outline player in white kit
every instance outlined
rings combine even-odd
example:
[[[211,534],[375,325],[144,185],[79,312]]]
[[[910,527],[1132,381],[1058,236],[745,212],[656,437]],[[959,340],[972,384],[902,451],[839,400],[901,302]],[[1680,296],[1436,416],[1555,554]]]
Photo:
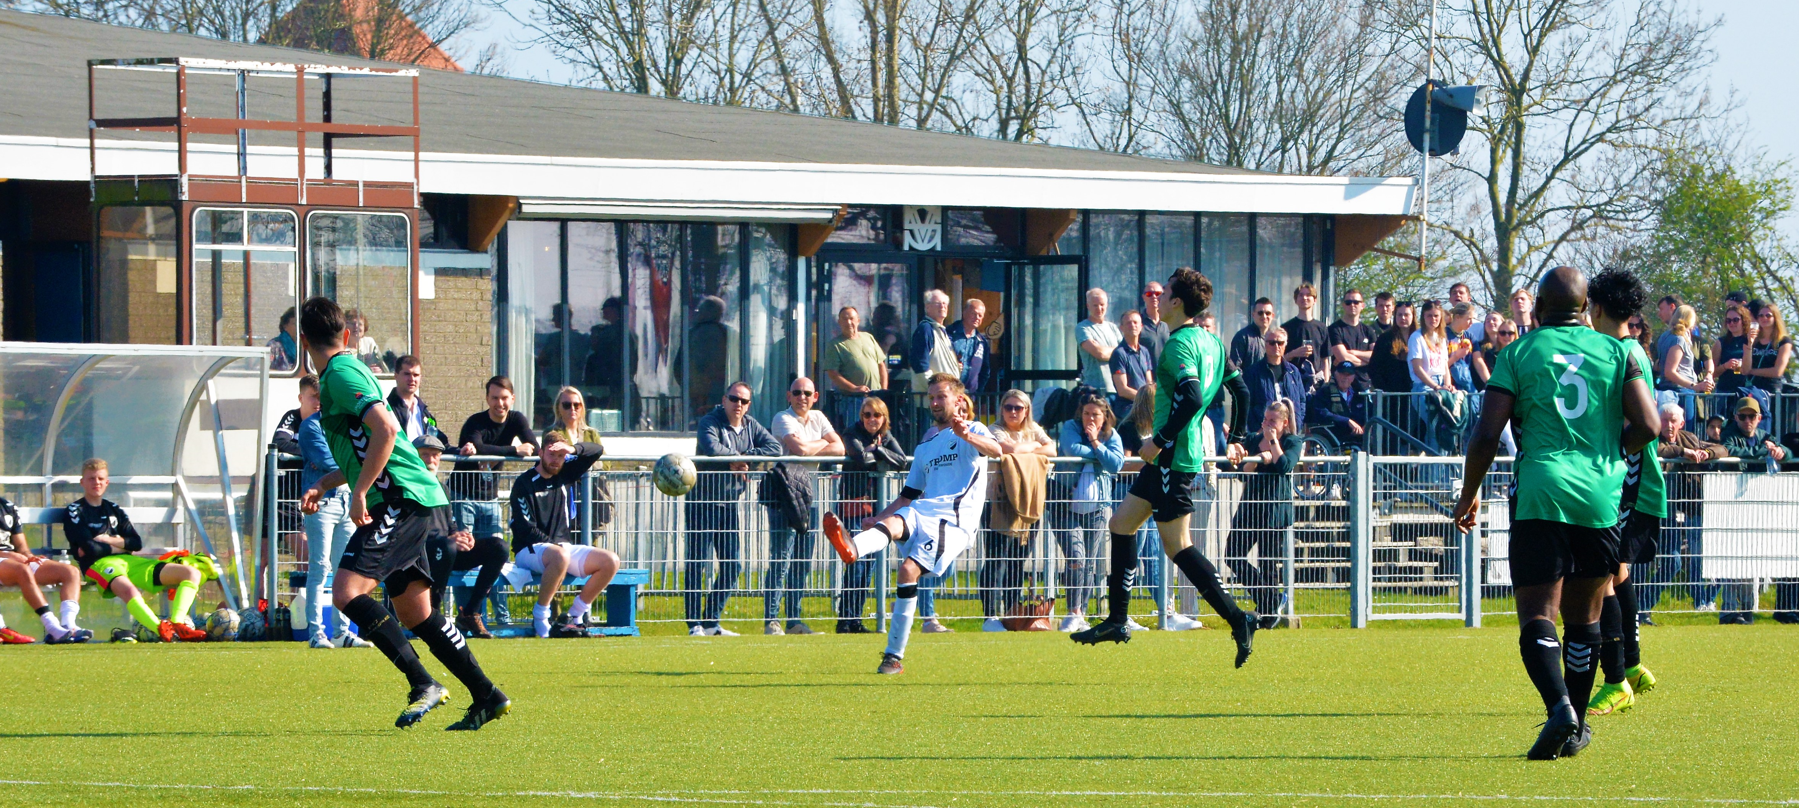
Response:
[[[928,388],[930,409],[937,428],[915,449],[912,464],[900,496],[875,515],[861,521],[862,532],[847,538],[842,524],[828,511],[824,518],[824,532],[846,565],[879,551],[890,543],[902,544],[902,558],[889,628],[889,639],[877,673],[898,675],[917,605],[917,582],[926,574],[944,575],[953,561],[972,544],[986,500],[988,459],[1000,456],[1001,448],[984,425],[970,420],[964,386],[955,376],[940,373],[931,377]]]

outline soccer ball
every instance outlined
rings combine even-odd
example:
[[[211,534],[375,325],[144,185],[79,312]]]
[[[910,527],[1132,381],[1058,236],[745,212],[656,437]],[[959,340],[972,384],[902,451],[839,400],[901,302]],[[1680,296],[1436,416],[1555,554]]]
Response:
[[[653,478],[656,488],[664,494],[673,497],[685,496],[695,486],[697,478],[696,469],[689,458],[673,453],[662,456],[656,463],[653,472]]]
[[[259,641],[264,640],[267,632],[265,619],[262,612],[256,609],[252,609],[242,612],[236,634],[236,639],[240,641]]]
[[[226,607],[222,606],[207,617],[204,628],[210,641],[234,641],[238,634],[241,622],[238,613]]]

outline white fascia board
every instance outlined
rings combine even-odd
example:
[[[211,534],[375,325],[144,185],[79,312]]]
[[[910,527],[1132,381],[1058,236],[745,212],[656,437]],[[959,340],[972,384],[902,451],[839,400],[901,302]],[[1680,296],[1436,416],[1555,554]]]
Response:
[[[1078,171],[1042,169],[657,160],[424,153],[421,157],[421,192],[676,204],[821,206],[843,204],[937,205],[983,207],[1147,210],[1303,214],[1408,214],[1412,208],[1415,183],[1411,178],[1316,177],[1266,174],[1207,174],[1136,171]],[[86,181],[88,177],[86,140],[0,136],[0,177]],[[174,145],[160,142],[101,141],[101,174],[172,173]],[[390,180],[411,178],[411,153],[338,149],[333,155],[338,177]],[[228,144],[190,145],[191,170],[197,173],[235,174],[234,151]],[[293,176],[291,150],[253,147],[252,173],[259,176]],[[322,155],[309,149],[308,175],[321,176]]]

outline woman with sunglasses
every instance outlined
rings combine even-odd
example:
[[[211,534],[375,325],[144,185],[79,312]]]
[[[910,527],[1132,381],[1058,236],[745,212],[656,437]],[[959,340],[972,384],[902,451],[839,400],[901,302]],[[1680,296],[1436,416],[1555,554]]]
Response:
[[[883,400],[871,396],[863,399],[858,419],[844,434],[845,458],[840,486],[839,514],[846,524],[858,524],[885,503],[876,503],[877,475],[907,470],[907,459],[903,448],[892,434],[888,407]],[[870,632],[862,621],[869,583],[877,557],[860,558],[846,568],[844,582],[838,600],[836,634],[862,634]]]
[[[989,529],[983,532],[983,554],[986,559],[979,571],[978,580],[985,616],[983,631],[997,632],[1006,630],[1000,618],[1008,614],[1022,598],[1025,561],[1028,554],[1028,536],[1010,535]],[[1045,430],[1034,421],[1033,406],[1030,396],[1019,389],[1009,389],[1001,396],[1000,419],[991,431],[1003,454],[1037,454],[1047,457],[1055,457],[1057,448]],[[1000,498],[1001,474],[992,474],[989,479],[988,503]],[[983,523],[991,525],[990,515],[983,514]]]
[[[1714,393],[1721,396],[1725,407],[1735,400],[1749,384],[1749,378],[1744,372],[1749,366],[1749,345],[1755,338],[1755,322],[1744,306],[1733,303],[1727,308],[1723,318],[1724,332],[1715,342],[1712,352],[1717,361]]]
[[[601,432],[587,423],[584,395],[574,386],[564,386],[557,393],[554,416],[556,423],[544,433],[541,445],[547,446],[556,439],[575,447],[581,443],[602,444]],[[593,513],[592,525],[597,530],[607,527],[612,520],[612,498],[608,479],[603,472],[594,476],[592,497]],[[577,511],[570,513],[573,524],[580,524],[581,515]]]

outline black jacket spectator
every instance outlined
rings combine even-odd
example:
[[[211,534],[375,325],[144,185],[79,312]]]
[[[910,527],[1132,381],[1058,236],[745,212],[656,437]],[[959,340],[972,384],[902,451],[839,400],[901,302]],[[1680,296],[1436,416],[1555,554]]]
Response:
[[[574,445],[575,452],[567,457],[556,474],[546,478],[534,467],[516,478],[511,491],[511,513],[508,525],[512,533],[511,550],[516,554],[537,543],[569,542],[572,537],[569,485],[576,483],[602,456],[603,450],[600,444],[583,442]]]
[[[985,333],[978,328],[972,335],[968,334],[961,319],[950,325],[947,330],[952,346],[963,365],[962,381],[969,392],[973,393],[986,391],[994,372],[991,354],[991,343]]]
[[[1369,370],[1370,382],[1374,390],[1392,393],[1410,393],[1412,382],[1407,356],[1409,346],[1410,330],[1395,327],[1387,330],[1375,341]]]
[[[1334,384],[1322,386],[1313,393],[1306,406],[1307,425],[1324,427],[1340,444],[1348,446],[1361,446],[1363,436],[1355,434],[1347,425],[1352,421],[1365,429],[1368,425],[1368,397],[1358,385],[1352,385],[1346,399],[1344,393]]]
[[[300,409],[296,408],[283,413],[275,427],[272,442],[278,451],[284,454],[299,455],[300,451],[297,434],[302,418]],[[300,461],[283,461],[280,468],[300,468]]]
[[[873,473],[899,471],[908,467],[905,452],[890,430],[877,437],[870,435],[859,420],[843,433],[845,448],[844,472],[841,493],[842,499],[874,499]]]
[[[1728,451],[1730,456],[1750,462],[1744,466],[1744,470],[1759,472],[1765,470],[1763,465],[1771,453],[1766,442],[1772,441],[1771,433],[1757,427],[1752,434],[1745,433],[1735,420],[1726,423],[1721,436],[1723,445]]]
[[[473,443],[477,455],[519,456],[517,444],[528,443],[535,445],[536,437],[525,415],[517,410],[510,411],[503,422],[495,423],[485,409],[470,416],[462,426],[454,449]],[[479,501],[494,500],[497,490],[497,482],[492,471],[483,469],[483,463],[471,461],[457,461],[452,469],[459,473],[451,475],[450,494],[459,499]]]
[[[1292,362],[1285,362],[1277,368],[1269,364],[1264,357],[1256,361],[1243,372],[1244,381],[1249,390],[1248,420],[1258,419],[1270,402],[1279,399],[1289,400],[1293,402],[1295,422],[1305,424],[1307,395],[1305,381],[1297,367]]]
[[[421,436],[428,435],[437,438],[449,447],[449,438],[440,428],[435,417],[422,397],[415,395],[416,410],[407,407],[399,396],[397,391],[390,391],[387,400],[388,407],[400,424],[402,432],[408,432],[407,425],[411,423],[422,424]]]
[[[1339,344],[1352,351],[1372,351],[1381,334],[1380,328],[1365,322],[1352,326],[1340,318],[1327,327],[1327,350]],[[1357,386],[1365,388],[1371,384],[1371,369],[1369,365],[1360,365],[1356,374]],[[1333,367],[1338,361],[1332,356],[1326,360]]]
[[[697,426],[697,454],[703,457],[734,456],[779,456],[784,453],[781,444],[771,433],[752,417],[745,414],[742,427],[732,429],[722,406],[717,406],[700,419]],[[696,470],[700,471],[696,492],[698,501],[719,502],[734,500],[740,496],[746,486],[737,474],[704,472],[723,472],[729,469],[728,462],[695,460]]]
[[[1252,322],[1237,332],[1231,339],[1228,358],[1238,368],[1247,368],[1254,364],[1263,362],[1265,357],[1265,345],[1264,341],[1265,331]]]

